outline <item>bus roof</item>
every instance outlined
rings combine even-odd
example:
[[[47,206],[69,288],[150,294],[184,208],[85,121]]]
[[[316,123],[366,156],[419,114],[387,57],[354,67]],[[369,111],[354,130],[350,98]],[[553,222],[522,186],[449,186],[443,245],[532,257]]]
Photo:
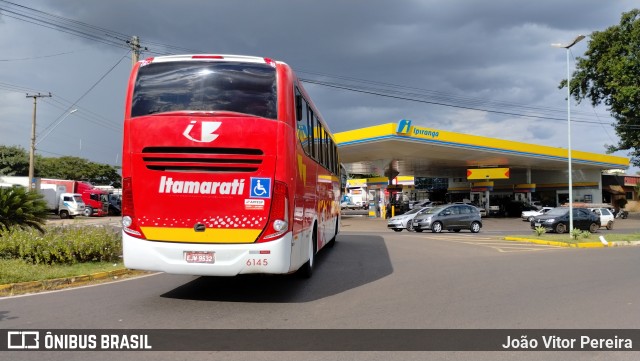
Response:
[[[251,63],[260,63],[272,65],[279,64],[285,64],[285,63],[264,57],[223,54],[182,54],[180,55],[174,55],[154,57],[143,60],[146,63],[151,63],[179,61],[200,61],[204,60],[211,61],[231,61]]]

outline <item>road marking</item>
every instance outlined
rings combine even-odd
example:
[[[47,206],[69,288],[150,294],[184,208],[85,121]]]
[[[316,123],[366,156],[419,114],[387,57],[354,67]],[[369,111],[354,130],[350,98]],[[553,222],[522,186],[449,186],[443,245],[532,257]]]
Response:
[[[508,241],[496,238],[483,237],[479,237],[475,234],[458,234],[442,233],[440,234],[431,234],[427,236],[414,234],[408,235],[410,237],[435,241],[442,241],[472,245],[490,248],[502,253],[534,252],[539,251],[547,251],[564,249],[565,247],[546,245],[542,245],[530,243]]]

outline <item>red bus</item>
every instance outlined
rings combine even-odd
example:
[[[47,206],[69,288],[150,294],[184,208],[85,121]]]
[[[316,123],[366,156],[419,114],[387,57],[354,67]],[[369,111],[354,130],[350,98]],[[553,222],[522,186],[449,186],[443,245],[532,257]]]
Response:
[[[265,58],[230,55],[177,55],[151,58],[138,62],[132,70],[126,95],[122,171],[123,179],[122,202],[124,264],[129,268],[181,274],[227,276],[251,273],[286,274],[298,271],[305,276],[311,276],[316,252],[335,242],[340,223],[340,167],[336,144],[326,124],[291,68],[285,63]]]

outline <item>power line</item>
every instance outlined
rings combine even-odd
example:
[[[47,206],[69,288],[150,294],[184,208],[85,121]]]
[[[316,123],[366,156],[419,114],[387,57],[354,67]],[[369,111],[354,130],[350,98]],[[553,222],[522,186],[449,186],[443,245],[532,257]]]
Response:
[[[492,100],[481,98],[476,98],[450,93],[396,84],[386,83],[350,77],[333,75],[307,71],[298,69],[298,73],[312,74],[324,78],[336,79],[348,82],[347,83],[335,82],[332,83],[342,85],[368,90],[383,92],[387,91],[393,93],[398,93],[406,95],[425,97],[432,100],[452,103],[461,102],[471,106],[476,105],[493,106],[503,108],[515,108],[520,110],[524,109],[542,112],[556,113],[560,114],[564,113],[564,109],[535,106],[530,106],[522,104],[512,103],[496,100]],[[588,115],[591,113],[575,112],[577,114]],[[359,85],[364,83],[366,86]]]
[[[107,45],[114,46],[122,48],[126,46],[125,43],[127,36],[121,33],[92,25],[53,14],[42,11],[29,7],[4,0],[0,0],[0,3],[7,4],[0,8],[3,12],[4,16],[36,25],[63,32],[90,40],[97,41]]]
[[[75,101],[66,110],[50,125],[46,128],[41,131],[43,133],[45,132],[56,123],[57,120],[64,116],[67,112],[71,110],[71,108],[76,106],[78,102],[79,102],[96,87],[99,83],[119,65],[122,61],[122,60],[126,58],[128,54],[126,54],[118,60],[108,71],[104,74],[86,91]]]
[[[385,97],[402,100],[415,102],[449,107],[470,110],[481,111],[491,113],[514,116],[550,120],[567,120],[564,118],[557,118],[546,116],[527,114],[494,110],[477,107],[458,105],[434,101],[426,99],[421,99],[417,97],[412,97],[372,90],[361,89],[351,86],[343,85],[336,83],[325,82],[309,79],[299,78],[300,81],[307,83],[314,84],[361,93]],[[599,122],[572,119],[572,122],[600,124]]]
[[[45,58],[49,58],[64,55],[72,54],[74,52],[63,52],[65,53],[60,53],[48,55],[32,57],[23,58],[5,59],[0,59],[0,62],[5,62],[22,61],[40,59]]]
[[[555,108],[537,107],[479,98],[474,98],[443,92],[374,81],[307,71],[300,72],[337,80],[339,81],[326,81],[310,79],[300,79],[304,81],[313,84],[362,93],[396,99],[470,110],[481,111],[498,114],[528,118],[552,120],[564,120],[564,118],[557,117],[552,114],[559,114],[562,110]],[[132,44],[129,36],[122,33],[49,13],[5,0],[0,0],[0,2],[9,5],[0,9],[13,15],[5,15],[12,18],[102,43],[121,48],[135,46],[139,49],[143,48],[138,44]],[[191,53],[197,53],[201,51],[153,41],[145,42],[169,50]],[[583,119],[571,119],[576,122],[605,125],[596,114],[597,121],[588,121],[590,117],[582,112]],[[173,54],[173,52],[160,52],[156,50],[145,49],[149,53],[162,55]],[[503,109],[516,109],[512,111],[493,109],[497,107]],[[535,114],[524,114],[522,110],[533,112]],[[345,81],[357,84],[344,83]]]
[[[23,93],[32,92],[38,92],[38,90],[34,90],[34,89],[21,86],[2,82],[0,82],[0,90],[2,89],[11,92]]]
[[[554,120],[561,119],[552,116],[530,115],[515,111],[495,110],[489,109],[492,107],[525,109],[531,111],[542,113],[548,112],[552,113],[559,112],[559,109],[542,108],[477,98],[472,98],[436,91],[354,78],[350,77],[331,75],[307,71],[300,71],[342,81],[355,82],[361,84],[356,86],[342,82],[329,82],[318,80],[307,79],[308,83],[314,81],[319,85],[329,86],[346,90],[358,91],[364,93],[398,99],[419,98],[420,102],[444,106],[450,106],[463,109],[480,110],[498,114],[517,116],[523,116],[529,118],[550,119]],[[48,13],[4,0],[0,0],[0,3],[10,4],[22,11],[21,15],[27,18],[43,22],[48,25],[54,26],[58,30],[69,30],[74,34],[91,39],[111,43],[116,39],[126,43],[134,49],[134,54],[142,48],[138,42],[133,41],[125,34]],[[199,52],[192,49],[170,45],[152,41],[147,41],[148,44],[152,44],[169,49],[191,52]],[[363,84],[376,87],[375,89],[363,87]],[[119,47],[124,44],[118,43]],[[27,11],[30,15],[23,13]]]
[[[592,110],[596,118],[597,118],[603,129],[608,138],[614,143],[616,143],[616,142],[611,136],[607,130],[604,125],[606,123],[601,122],[599,117],[596,111],[595,112],[595,108],[592,107]],[[573,59],[574,63],[574,65],[577,64],[577,60],[572,51],[571,48],[568,48],[570,54]]]
[[[79,110],[79,112],[73,117],[78,118],[102,128],[118,133],[122,133],[122,125],[114,122],[96,114],[80,106],[72,106],[73,102],[66,101],[63,103],[54,99],[50,99],[43,102],[61,111],[64,116],[68,114],[71,107]],[[54,126],[62,117],[60,115],[48,125],[45,129],[48,129]],[[39,132],[38,136],[46,132],[44,130]]]

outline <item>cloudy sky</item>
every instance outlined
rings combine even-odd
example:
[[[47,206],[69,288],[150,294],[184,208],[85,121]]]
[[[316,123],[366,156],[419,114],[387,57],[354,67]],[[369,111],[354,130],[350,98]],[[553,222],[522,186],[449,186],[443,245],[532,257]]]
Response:
[[[618,0],[543,0],[533,1],[511,0],[402,0],[396,1],[366,0],[111,0],[107,1],[87,0],[0,0],[0,144],[29,148],[33,102],[26,94],[53,94],[37,100],[37,152],[44,156],[72,155],[114,165],[120,163],[124,96],[132,58],[126,42],[133,34],[140,37],[142,46],[149,48],[141,57],[194,52],[266,56],[289,63],[296,71],[334,133],[409,118],[417,125],[436,129],[567,148],[566,91],[557,87],[566,76],[566,51],[549,45],[553,43],[568,43],[580,34],[587,35],[619,23],[621,14],[638,6],[638,2]],[[618,143],[607,109],[572,103],[572,148],[604,154],[606,145]],[[571,68],[588,47],[589,36],[570,50]]]

